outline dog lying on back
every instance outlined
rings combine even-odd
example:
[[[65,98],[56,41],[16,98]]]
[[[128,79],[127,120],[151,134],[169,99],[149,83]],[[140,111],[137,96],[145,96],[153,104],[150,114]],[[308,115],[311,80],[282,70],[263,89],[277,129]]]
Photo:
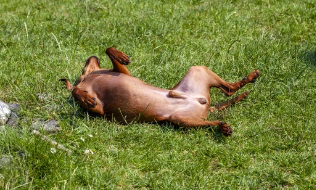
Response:
[[[191,67],[180,82],[170,90],[156,87],[148,84],[135,77],[131,76],[126,66],[130,63],[129,57],[122,52],[111,47],[105,50],[113,65],[113,69],[101,69],[99,59],[93,56],[88,59],[81,75],[73,87],[67,79],[60,79],[66,82],[67,89],[71,90],[73,96],[79,103],[84,108],[90,112],[102,115],[109,119],[114,119],[120,122],[127,123],[132,121],[145,122],[157,122],[168,121],[178,126],[189,128],[203,126],[218,126],[224,135],[228,135],[232,134],[232,129],[225,122],[217,121],[206,121],[209,111],[221,110],[239,101],[247,96],[250,92],[246,92],[233,99],[210,108],[211,101],[209,91],[212,86],[221,89],[226,95],[231,96],[238,90],[248,83],[253,83],[259,75],[259,70],[252,71],[248,76],[237,82],[233,83],[226,82],[213,72],[206,67],[202,66],[195,66]]]

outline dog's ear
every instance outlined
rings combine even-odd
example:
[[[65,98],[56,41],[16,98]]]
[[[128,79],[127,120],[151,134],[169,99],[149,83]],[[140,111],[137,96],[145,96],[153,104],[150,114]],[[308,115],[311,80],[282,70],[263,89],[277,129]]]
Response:
[[[94,71],[95,70],[101,69],[100,67],[100,63],[99,58],[95,56],[92,56],[88,58],[86,62],[84,69],[83,67],[82,75],[87,75]]]
[[[100,61],[98,57],[96,56],[92,56],[87,59],[85,67],[90,64],[93,64],[90,62],[92,62],[96,63],[100,68]]]
[[[66,83],[66,88],[71,91],[72,91],[73,87],[67,79],[64,78],[59,80],[62,81]]]

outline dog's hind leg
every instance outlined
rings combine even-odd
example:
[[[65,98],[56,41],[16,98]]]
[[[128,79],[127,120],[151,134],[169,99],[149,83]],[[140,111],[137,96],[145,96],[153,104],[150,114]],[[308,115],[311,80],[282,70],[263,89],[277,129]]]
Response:
[[[191,116],[189,117],[182,114],[173,114],[169,117],[168,121],[169,121],[172,123],[181,127],[189,128],[202,127],[215,126],[219,127],[221,131],[224,135],[228,136],[232,134],[232,129],[227,123],[219,121],[206,121],[202,119],[197,117],[192,118]]]
[[[106,49],[106,53],[109,57],[113,65],[113,71],[116,72],[123,73],[129,75],[130,75],[130,73],[125,65],[128,65],[130,62],[129,57],[127,55],[120,51],[115,49],[116,48],[111,47]]]
[[[88,92],[77,87],[74,87],[73,91],[72,92],[73,97],[77,100],[82,107],[86,109],[90,112],[96,113],[97,114],[104,115],[103,105],[100,100],[96,97],[91,96]]]
[[[244,86],[249,83],[254,83],[259,76],[260,74],[259,70],[253,70],[248,76],[243,78],[243,79],[239,81],[234,83],[230,83],[225,81],[218,81],[218,84],[214,87],[217,87],[221,89],[227,96],[231,96],[232,95],[237,91]]]
[[[240,101],[248,95],[249,95],[250,92],[248,91],[246,92],[245,92],[238,96],[232,99],[218,104],[209,108],[209,111],[212,112],[216,111],[220,111],[230,106],[231,106]]]
[[[216,87],[221,89],[226,95],[230,96],[232,95],[238,90],[248,83],[252,83],[256,80],[259,75],[259,71],[257,70],[252,71],[249,75],[240,81],[239,81],[235,83],[230,83],[222,79],[216,74],[210,70],[206,67],[202,66],[195,66],[191,67],[183,78],[172,90],[176,90],[189,93],[202,94],[207,97],[208,97],[209,89],[212,87]]]

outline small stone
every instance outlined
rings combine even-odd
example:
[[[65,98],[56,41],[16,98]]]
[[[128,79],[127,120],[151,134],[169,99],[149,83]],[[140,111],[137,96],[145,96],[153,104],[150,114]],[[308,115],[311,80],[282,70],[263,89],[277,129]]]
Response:
[[[43,128],[44,130],[45,131],[51,133],[57,132],[61,130],[59,126],[58,127],[58,122],[55,120],[49,120],[49,121],[45,123]]]
[[[26,157],[25,152],[22,148],[20,151],[18,151],[17,155],[18,157],[23,159],[26,160]]]
[[[0,169],[2,169],[11,165],[12,163],[12,156],[11,155],[9,156],[5,156],[0,159]]]
[[[38,121],[32,124],[31,129],[36,130],[42,130],[48,133],[55,133],[61,130],[62,129],[58,126],[58,122],[55,120],[51,120],[47,121]]]
[[[8,120],[11,113],[11,110],[10,110],[8,105],[2,101],[0,99],[0,124],[5,124]]]
[[[14,111],[12,111],[9,118],[7,122],[7,125],[14,127],[14,126],[18,126],[18,121],[20,117],[20,115]]]
[[[18,104],[7,103],[7,105],[8,105],[10,110],[15,112],[19,112],[21,110],[21,106]]]
[[[45,101],[49,99],[50,97],[51,96],[44,93],[38,93],[36,94],[37,96],[37,100],[40,101]]]

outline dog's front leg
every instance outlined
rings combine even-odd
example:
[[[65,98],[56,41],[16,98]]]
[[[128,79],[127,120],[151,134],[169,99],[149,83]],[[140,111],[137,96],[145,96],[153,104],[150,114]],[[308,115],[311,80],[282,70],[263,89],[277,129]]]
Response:
[[[102,104],[100,100],[96,97],[91,96],[88,92],[77,87],[75,87],[72,92],[73,97],[78,101],[81,106],[89,111],[97,114],[104,115],[103,105]]]
[[[228,136],[232,134],[232,129],[227,123],[219,121],[206,121],[200,118],[194,118],[181,115],[174,114],[170,116],[169,121],[176,125],[187,128],[200,127],[217,126],[224,135]]]
[[[130,75],[130,73],[125,65],[128,65],[130,62],[129,57],[127,55],[120,51],[115,49],[116,48],[111,47],[106,49],[106,53],[109,57],[113,65],[113,71],[116,72],[123,73],[129,75]]]

